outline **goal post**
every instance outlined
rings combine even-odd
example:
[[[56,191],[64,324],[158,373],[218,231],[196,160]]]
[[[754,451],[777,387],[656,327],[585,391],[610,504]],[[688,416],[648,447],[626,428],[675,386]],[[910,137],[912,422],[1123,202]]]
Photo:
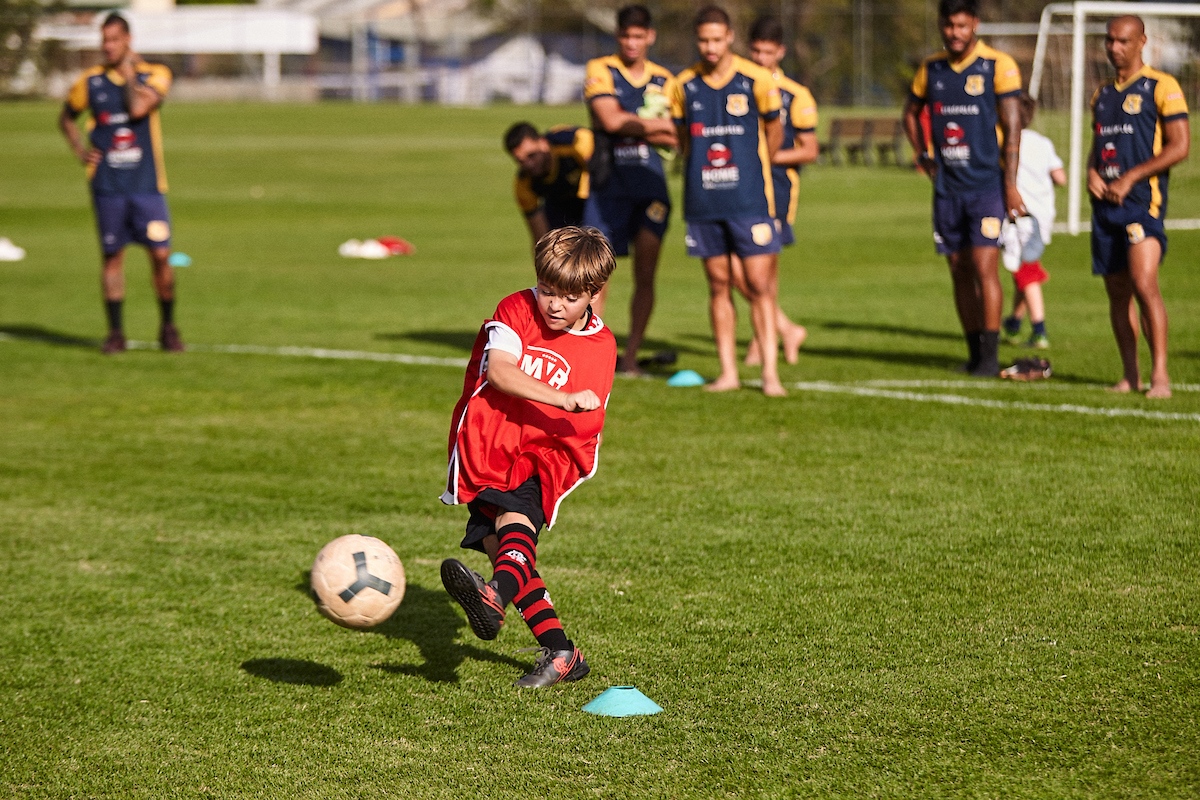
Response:
[[[1200,17],[1200,3],[1167,3],[1117,2],[1106,0],[1080,0],[1076,2],[1051,3],[1044,8],[1040,18],[1029,87],[1029,92],[1035,99],[1039,96],[1046,56],[1047,46],[1054,17],[1070,16],[1071,48],[1068,208],[1067,229],[1073,236],[1083,229],[1081,214],[1085,161],[1084,122],[1085,116],[1086,34],[1089,20],[1102,19],[1131,14],[1143,17]]]

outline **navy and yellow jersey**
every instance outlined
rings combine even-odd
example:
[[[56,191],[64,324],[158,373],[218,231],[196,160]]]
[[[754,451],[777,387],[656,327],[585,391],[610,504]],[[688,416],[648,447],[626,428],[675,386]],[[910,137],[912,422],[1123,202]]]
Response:
[[[926,58],[918,70],[911,88],[912,97],[930,108],[934,156],[937,164],[936,189],[937,194],[1002,190],[1003,180],[998,104],[1001,99],[1018,95],[1021,89],[1021,79],[1018,66],[1010,56],[978,41],[971,53],[955,64],[944,51]]]
[[[517,204],[527,217],[541,210],[545,210],[552,229],[568,224],[577,224],[582,218],[584,204],[589,192],[587,166],[593,152],[594,142],[592,131],[584,127],[558,126],[543,134],[550,144],[550,169],[543,178],[535,178],[522,170],[517,173],[514,184],[514,193]]]
[[[642,113],[658,117],[657,111],[666,112],[670,85],[673,80],[672,72],[661,66],[646,60],[642,77],[636,80],[631,76],[619,56],[612,55],[587,61],[584,97],[589,106],[596,98],[613,97],[624,111],[635,114]],[[612,137],[613,163],[613,179],[603,188],[606,193],[618,193],[634,197],[661,197],[665,192],[666,180],[663,162],[658,152],[641,137]]]
[[[65,106],[73,118],[86,111],[91,115],[88,121],[90,145],[104,155],[98,165],[88,167],[88,177],[94,193],[104,195],[166,193],[167,189],[159,112],[157,107],[141,119],[131,119],[125,100],[125,81],[118,73],[103,66],[98,66],[85,71],[71,87]],[[172,74],[165,65],[140,62],[135,67],[137,80],[165,98],[171,86]]]
[[[723,85],[712,85],[705,65],[699,64],[677,75],[671,94],[671,112],[676,124],[685,129],[684,218],[690,221],[708,221],[773,216],[775,211],[773,183],[763,121],[778,118],[781,106],[779,87],[770,72],[741,57],[734,56],[731,75]]]
[[[1100,87],[1093,96],[1094,134],[1093,165],[1107,184],[1111,183],[1131,168],[1150,160],[1162,151],[1164,123],[1187,117],[1188,111],[1185,97],[1175,77],[1144,65],[1138,72],[1123,84],[1111,83]],[[1126,198],[1125,204],[1147,209],[1154,218],[1163,218],[1166,212],[1169,170],[1134,184]]]
[[[788,78],[781,71],[774,74],[779,85],[781,101],[781,117],[783,128],[783,142],[780,149],[793,149],[797,135],[803,133],[815,134],[818,120],[817,105],[810,91],[802,85]],[[799,168],[773,165],[772,172],[776,208],[775,217],[790,224],[794,223],[799,190]]]

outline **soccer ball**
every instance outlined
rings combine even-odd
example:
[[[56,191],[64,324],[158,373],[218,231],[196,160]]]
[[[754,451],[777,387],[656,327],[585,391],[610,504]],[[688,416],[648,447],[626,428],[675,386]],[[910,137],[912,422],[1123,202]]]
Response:
[[[405,591],[405,574],[402,562],[388,545],[377,538],[355,534],[340,537],[330,542],[318,553],[311,570],[311,585],[320,613],[338,625],[357,629],[374,627],[389,618],[402,601]]]

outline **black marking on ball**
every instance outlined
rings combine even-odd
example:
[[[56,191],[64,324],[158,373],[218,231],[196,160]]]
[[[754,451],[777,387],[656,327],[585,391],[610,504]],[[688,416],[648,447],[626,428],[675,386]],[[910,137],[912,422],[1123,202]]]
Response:
[[[389,595],[393,584],[371,574],[368,570],[365,552],[353,553],[356,570],[356,581],[339,594],[343,602],[349,602],[359,593],[365,589],[370,588],[374,589],[385,595]]]

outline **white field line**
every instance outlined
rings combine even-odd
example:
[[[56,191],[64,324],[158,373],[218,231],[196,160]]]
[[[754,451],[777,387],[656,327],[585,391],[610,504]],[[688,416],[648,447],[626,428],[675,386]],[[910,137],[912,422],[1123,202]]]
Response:
[[[1200,422],[1200,413],[1184,413],[1125,408],[1111,408],[1084,406],[1072,404],[1050,404],[996,400],[951,394],[937,394],[899,390],[903,388],[952,389],[986,389],[1011,385],[986,381],[908,380],[875,380],[855,383],[803,382],[792,384],[791,388],[801,391],[847,394],[858,396],[917,402],[1051,413],[1069,413],[1112,418],[1125,417],[1160,420]],[[464,368],[468,359],[444,358],[403,354],[286,346],[274,347],[255,345],[215,345],[193,344],[188,346],[191,351],[204,352],[383,362]],[[140,350],[157,350],[159,345],[153,342],[129,341],[129,348]],[[1172,384],[1173,391],[1200,392],[1200,384]],[[1098,384],[1054,386],[1058,388],[1103,388]],[[0,341],[19,341],[19,337],[0,333]],[[1054,384],[1040,382],[1034,386],[1048,388]],[[753,380],[747,385],[757,385]]]
[[[846,394],[858,396],[917,402],[980,407],[1004,410],[1017,410],[1047,413],[1067,413],[1114,418],[1125,417],[1160,420],[1200,422],[1200,413],[1184,413],[1125,408],[1109,408],[1085,406],[1070,404],[1044,404],[1019,401],[1004,401],[950,394],[934,394],[877,388],[860,385],[837,384],[824,382],[802,382],[790,385],[794,390]]]
[[[852,385],[886,388],[931,388],[988,390],[1007,385],[1011,387],[1012,383],[1001,383],[985,380],[890,380],[880,379],[856,382]],[[1090,383],[1067,383],[1042,380],[1032,383],[1025,388],[1033,390],[1070,390],[1107,388],[1106,384]],[[1189,384],[1171,383],[1172,391],[1189,392],[1200,392],[1200,384]]]
[[[1168,230],[1196,230],[1200,229],[1200,219],[1167,219],[1164,223],[1164,228]],[[1052,227],[1052,233],[1069,234],[1069,226],[1067,222],[1056,222]],[[1090,233],[1091,228],[1090,221],[1082,221],[1080,224],[1080,233]]]

